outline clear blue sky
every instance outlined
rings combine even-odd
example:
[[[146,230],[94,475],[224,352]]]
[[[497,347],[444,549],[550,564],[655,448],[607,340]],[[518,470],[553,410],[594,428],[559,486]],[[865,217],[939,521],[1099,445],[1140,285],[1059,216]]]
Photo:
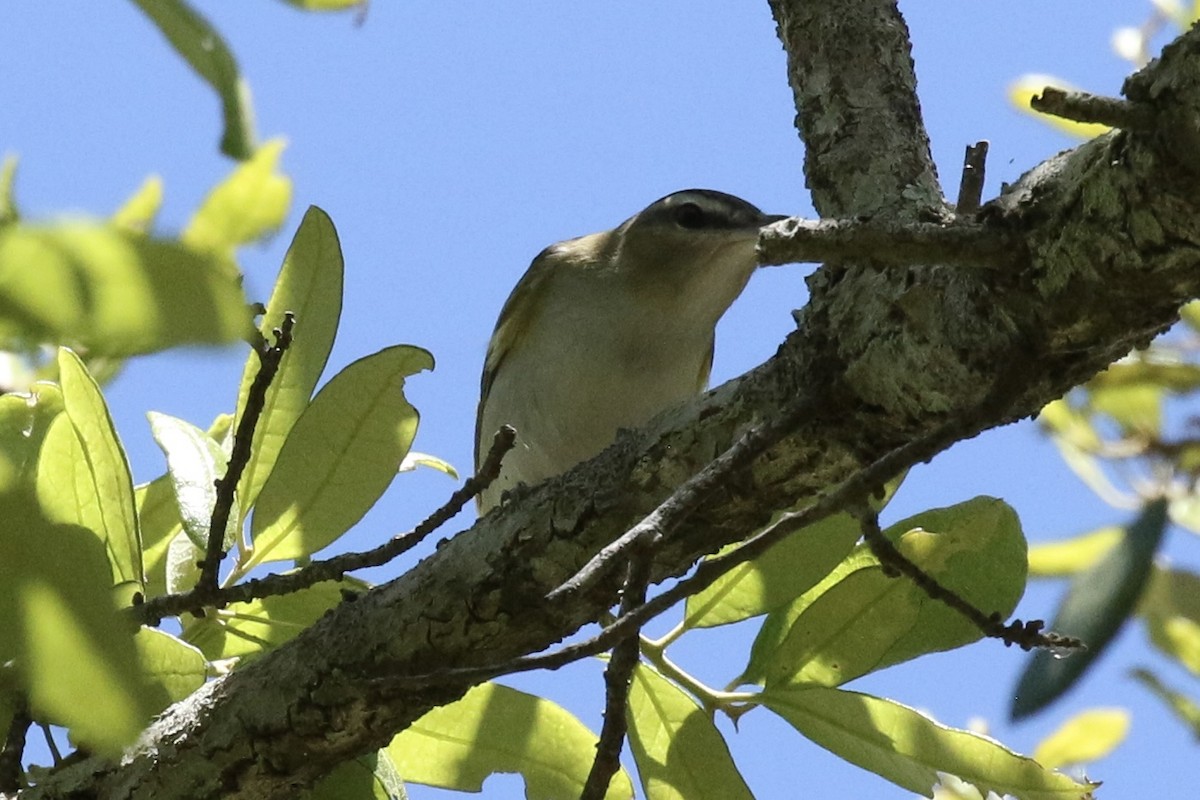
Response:
[[[345,312],[330,370],[394,342],[419,344],[434,352],[437,370],[409,380],[409,396],[423,413],[416,448],[444,457],[469,473],[479,372],[486,343],[501,303],[534,254],[554,241],[612,226],[664,193],[693,186],[731,191],[774,213],[811,214],[780,45],[765,2],[548,2],[492,3],[375,2],[361,27],[349,16],[308,16],[268,0],[234,3],[209,1],[197,5],[224,32],[253,89],[260,135],[289,138],[283,166],[295,182],[295,204],[285,232],[243,259],[251,296],[263,299],[305,205],[322,205],[338,225],[347,265]],[[151,172],[166,180],[163,227],[175,230],[231,164],[218,154],[218,106],[214,95],[177,60],[131,3],[11,2],[0,35],[0,149],[19,154],[18,199],[28,217],[110,213]],[[953,196],[965,143],[991,140],[987,195],[1071,142],[1010,109],[1005,86],[1023,72],[1051,72],[1096,92],[1116,93],[1128,68],[1108,48],[1113,28],[1141,22],[1150,4],[1136,1],[906,2],[923,105],[943,179]],[[1123,673],[1136,663],[1160,663],[1136,627],[1125,632],[1085,686],[1047,713],[1018,727],[1006,724],[1008,699],[1024,655],[990,642],[908,663],[851,685],[924,709],[955,727],[982,716],[1000,740],[1026,752],[1071,712],[1098,704],[1128,706],[1134,714],[1130,741],[1090,771],[1111,798],[1142,796],[1150,778],[1159,798],[1194,795],[1194,746],[1187,733]],[[1065,536],[1121,519],[1081,486],[1028,422],[967,442],[911,476],[888,513],[893,518],[990,493],[1016,506],[1031,540]],[[204,424],[233,405],[243,351],[177,353],[135,361],[112,387],[110,401],[139,482],[165,468],[143,416],[151,408]],[[808,744],[765,712],[755,712],[730,739],[735,757],[758,798],[907,797],[906,793]],[[762,271],[721,325],[713,381],[727,380],[770,356],[791,325],[790,310],[805,303],[804,266]],[[346,544],[365,547],[410,526],[441,502],[454,485],[443,475],[403,475]],[[552,676],[522,676],[514,685],[542,689],[596,727],[603,698],[598,665],[585,664]],[[750,631],[721,631],[679,648],[678,660],[719,685],[737,673]],[[1018,612],[1024,618],[1050,615],[1062,586],[1032,586]],[[1195,547],[1176,529],[1167,546],[1177,562],[1196,564]],[[515,778],[493,778],[484,797],[521,797]],[[1181,670],[1163,670],[1172,683],[1189,685]],[[444,797],[442,792],[415,788],[413,798]],[[472,522],[465,512],[446,533]]]

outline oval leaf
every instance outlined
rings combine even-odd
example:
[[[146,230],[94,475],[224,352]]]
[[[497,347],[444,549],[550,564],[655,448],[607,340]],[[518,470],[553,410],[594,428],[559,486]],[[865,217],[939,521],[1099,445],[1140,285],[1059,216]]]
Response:
[[[497,773],[519,773],[525,780],[527,800],[557,800],[579,796],[595,756],[597,738],[588,728],[563,708],[549,701],[493,682],[473,687],[462,699],[430,711],[393,739],[386,749],[405,781],[461,791],[480,792],[487,776]],[[605,800],[629,800],[633,795],[633,787],[625,771],[620,769],[611,782]]]
[[[231,257],[235,247],[257,240],[274,232],[282,225],[290,205],[292,188],[290,180],[276,171],[285,143],[282,139],[272,139],[259,148],[250,159],[241,164],[208,194],[181,235],[181,241],[199,250],[209,250]]]
[[[142,673],[148,681],[145,704],[151,713],[158,713],[171,704],[187,697],[203,685],[207,676],[207,664],[203,655],[198,649],[165,632],[155,629],[143,627],[135,634],[134,641]]]
[[[1110,708],[1106,709],[1089,709],[1070,718],[1039,744],[1034,754],[1034,759],[1047,768],[1090,763],[1106,756],[1125,739],[1130,723],[1130,714],[1126,709]]]
[[[296,423],[279,454],[279,458],[258,499],[252,522],[253,548],[248,564],[299,558],[313,554],[339,537],[365,514],[392,481],[415,435],[419,414],[406,400],[402,391],[405,377],[434,366],[428,351],[399,344],[348,365],[323,388]]]
[[[1200,675],[1200,575],[1187,571],[1155,567],[1149,585],[1139,603],[1138,613],[1143,617],[1151,642],[1162,651],[1176,660],[1195,675]]]
[[[652,800],[735,800],[742,798],[753,800],[753,796],[736,767],[723,737],[709,716],[688,695],[649,666],[640,663],[633,673],[627,710],[629,741],[644,792]]]
[[[260,327],[261,336],[268,338],[283,324],[285,312],[293,312],[297,321],[294,339],[282,359],[275,377],[266,391],[263,409],[255,428],[250,458],[239,482],[238,495],[243,513],[248,513],[276,462],[280,450],[296,420],[308,405],[333,345],[342,307],[344,262],[336,230],[327,214],[313,205],[305,214],[286,255]],[[244,413],[250,388],[259,370],[259,357],[252,351],[244,368],[239,393],[236,416],[240,420]]]
[[[1135,522],[1128,527],[1122,540],[1096,565],[1075,577],[1050,627],[1056,632],[1082,639],[1088,650],[1074,651],[1067,658],[1059,658],[1044,649],[1034,653],[1017,685],[1010,715],[1015,720],[1033,714],[1056,700],[1082,676],[1128,618],[1147,583],[1153,558],[1167,525],[1167,502],[1161,498],[1148,502]]]
[[[181,419],[156,412],[147,412],[154,439],[167,457],[168,470],[184,529],[193,543],[203,550],[207,545],[210,525],[217,494],[215,483],[225,472],[228,460],[220,445],[205,432]],[[223,539],[226,550],[236,537],[238,516],[235,506],[228,519]]]
[[[915,710],[889,700],[833,688],[809,687],[766,691],[759,699],[812,741],[835,754],[906,789],[929,797],[942,772],[954,775],[978,787],[983,793],[1010,794],[1025,800],[1082,800],[1097,784],[1079,783],[1067,776],[1044,768],[1032,759],[1015,754],[993,740],[977,734],[946,727]]]

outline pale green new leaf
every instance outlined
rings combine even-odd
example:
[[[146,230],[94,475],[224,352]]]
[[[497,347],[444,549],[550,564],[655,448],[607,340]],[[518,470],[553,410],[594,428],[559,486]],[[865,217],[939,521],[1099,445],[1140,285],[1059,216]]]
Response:
[[[930,797],[941,772],[952,774],[982,789],[1024,800],[1084,800],[1096,784],[1080,783],[1067,776],[1044,768],[1032,759],[1014,753],[993,740],[977,734],[946,727],[908,707],[889,700],[838,689],[814,686],[767,690],[760,697],[761,702],[792,724],[800,733],[831,752],[906,789]]]
[[[167,592],[166,568],[170,546],[176,537],[184,534],[175,492],[169,475],[163,475],[153,481],[135,487],[135,502],[143,544],[143,560],[146,577],[145,589],[147,597],[157,597]]]
[[[833,687],[866,673],[928,653],[957,647],[980,639],[982,631],[956,611],[929,596],[909,579],[888,576],[865,545],[785,611],[790,624],[774,648],[757,641],[748,674],[753,678],[759,669],[768,686],[816,683]],[[1024,592],[1027,559],[1025,543],[1016,514],[1001,500],[979,497],[948,508],[927,511],[893,525],[884,532],[904,555],[940,583],[986,612],[1008,616]],[[763,630],[777,634],[783,629],[778,625]]]
[[[1151,642],[1162,651],[1175,659],[1195,675],[1200,676],[1200,575],[1188,571],[1156,567],[1153,570],[1149,583],[1138,605],[1138,613],[1142,616]]]
[[[221,100],[224,122],[224,129],[221,141],[221,151],[233,158],[241,160],[249,158],[255,150],[254,122],[249,87],[239,73],[237,63],[227,45],[215,29],[205,19],[182,0],[133,0],[154,23],[172,46],[201,78],[216,90]]]
[[[1031,577],[1061,577],[1075,574],[1088,569],[1100,560],[1122,538],[1123,529],[1117,526],[1109,526],[1069,539],[1038,543],[1030,546],[1028,554],[1029,572]]]
[[[433,367],[433,359],[426,350],[399,344],[355,361],[340,372],[321,390],[296,423],[279,453],[278,461],[259,495],[252,522],[253,549],[247,564],[302,558],[322,549],[344,533],[370,509],[392,481],[415,436],[419,415],[402,394],[405,377]]]
[[[152,411],[147,414],[155,441],[163,451],[168,463],[168,469],[184,529],[194,544],[203,549],[207,546],[213,509],[217,495],[215,482],[224,475],[228,459],[217,442],[204,431],[178,418]],[[236,498],[223,536],[223,547],[227,550],[236,537],[238,518]]]
[[[73,221],[49,227],[19,224],[0,227],[0,345],[16,349],[44,341],[72,343],[86,347],[90,356],[126,356],[151,352],[186,343],[226,343],[241,337],[249,328],[249,317],[237,274],[218,256],[200,253],[175,241],[154,238],[109,225]]]
[[[402,778],[385,751],[377,752],[341,763],[332,771],[319,781],[308,796],[309,800],[406,800],[407,796]]]
[[[278,173],[279,160],[286,143],[281,139],[272,139],[258,148],[248,160],[238,165],[228,177],[210,191],[180,236],[185,244],[197,249],[232,256],[234,248],[261,238],[277,230],[283,223],[290,205],[292,188],[290,179]]]
[[[487,776],[498,773],[519,773],[525,781],[527,800],[557,800],[579,796],[595,756],[596,736],[574,716],[551,701],[493,683],[487,683],[474,687],[460,700],[432,710],[394,738],[386,749],[405,781],[461,791],[480,792]],[[624,770],[618,771],[610,784],[605,800],[627,800],[633,796],[632,783]]]
[[[111,220],[112,224],[119,228],[130,231],[144,233],[150,230],[163,202],[163,182],[159,176],[153,175],[146,179],[136,192],[114,214]]]
[[[433,469],[446,475],[455,480],[459,479],[459,474],[453,465],[443,459],[429,454],[417,452],[410,450],[405,456],[398,470],[401,473],[413,471],[422,466]]]
[[[171,704],[189,696],[204,683],[207,675],[207,662],[199,650],[166,632],[151,628],[143,627],[135,635],[134,642],[142,671],[148,681],[145,704],[151,713],[158,713]]]
[[[1041,95],[1046,86],[1068,91],[1076,89],[1073,85],[1057,77],[1040,74],[1028,74],[1022,76],[1009,86],[1008,93],[1009,100],[1017,109],[1074,138],[1084,140],[1093,138],[1109,131],[1110,127],[1096,123],[1082,123],[1047,114],[1043,114],[1032,109],[1030,102],[1035,95]]]
[[[1040,743],[1034,753],[1033,758],[1044,767],[1052,769],[1063,766],[1090,763],[1105,757],[1125,739],[1130,725],[1130,714],[1127,710],[1118,708],[1096,708],[1084,711],[1071,717]]]
[[[18,221],[20,217],[14,197],[14,186],[17,158],[14,154],[7,154],[0,166],[0,226]]]
[[[204,550],[196,545],[186,532],[182,531],[171,540],[167,550],[165,566],[165,589],[168,594],[182,593],[197,586],[200,573],[199,562],[204,558]]]
[[[737,800],[741,798],[753,800],[753,796],[733,761],[725,741],[710,717],[693,699],[651,667],[643,663],[638,665],[633,673],[626,713],[629,731],[629,740],[642,786],[648,800]]]
[[[112,583],[143,583],[143,568],[130,468],[102,394],[76,355],[68,349],[60,348],[58,362],[65,414],[53,422],[43,443],[38,463],[37,494],[48,516],[54,521],[80,525],[92,531],[105,547],[112,569]]]
[[[0,564],[4,564],[5,580],[0,581],[0,661],[17,660],[35,718],[69,728],[72,739],[101,754],[116,755],[134,739],[148,719],[133,639],[126,621],[117,613],[112,592],[112,572],[102,544],[92,533],[75,525],[57,524],[45,518],[32,498],[11,494],[0,497]]]
[[[342,581],[324,581],[293,593],[231,604],[203,618],[190,621],[185,627],[183,639],[201,650],[210,661],[237,658],[244,660],[253,659],[293,638],[315,622],[329,610],[342,602],[345,591],[362,592],[367,585],[360,581],[346,579]]]
[[[286,255],[260,327],[260,333],[273,342],[272,330],[282,326],[285,312],[294,312],[297,321],[294,340],[282,358],[277,374],[267,389],[262,413],[255,428],[250,458],[239,483],[238,491],[242,512],[247,513],[265,482],[293,425],[307,406],[332,349],[342,305],[344,263],[336,230],[327,213],[312,205],[306,212]],[[250,388],[260,368],[258,356],[252,352],[245,365],[239,391],[236,417],[240,420],[244,413]]]
[[[7,393],[0,396],[0,491],[12,489],[20,482],[27,482],[33,479],[39,452],[44,438],[52,422],[63,409],[61,393],[57,385],[48,383],[38,382],[31,385],[28,393]]]
[[[366,6],[367,0],[283,0],[290,5],[308,11],[345,11],[360,8]]]

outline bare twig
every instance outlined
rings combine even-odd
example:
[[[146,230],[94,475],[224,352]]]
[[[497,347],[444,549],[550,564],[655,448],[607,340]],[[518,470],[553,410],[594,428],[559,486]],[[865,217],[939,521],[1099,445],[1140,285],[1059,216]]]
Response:
[[[225,474],[216,481],[216,497],[211,518],[207,545],[203,559],[199,562],[200,570],[195,591],[202,596],[213,594],[219,590],[219,566],[225,555],[224,539],[237,485],[252,453],[251,446],[255,428],[264,408],[266,393],[278,370],[283,357],[291,342],[295,319],[291,312],[285,312],[281,327],[274,331],[276,345],[268,347],[265,343],[254,348],[260,359],[260,368],[248,392],[245,409],[236,429],[232,450]]]
[[[26,698],[19,692],[15,694],[12,711],[12,715],[0,754],[0,794],[14,794],[22,789],[24,772],[22,766],[27,734],[32,721]]]
[[[878,265],[903,267],[927,264],[942,264],[981,269],[1000,269],[1016,267],[1027,260],[1027,251],[1022,239],[1010,231],[989,225],[971,222],[939,223],[906,223],[889,219],[848,220],[842,219],[810,220],[791,218],[766,227],[760,235],[758,252],[760,265],[771,266],[800,262],[867,261]]]
[[[1080,91],[1066,91],[1053,87],[1045,87],[1040,94],[1031,98],[1029,106],[1040,112],[1082,123],[1095,123],[1126,130],[1149,131],[1153,129],[1153,118],[1148,109],[1139,104],[1117,98],[1100,96]]]
[[[639,628],[615,645],[604,675],[606,689],[604,719],[597,747],[597,751],[579,800],[601,800],[606,794],[612,778],[620,766],[619,758],[623,742],[627,732],[626,709],[633,672],[639,661]],[[650,575],[651,556],[648,551],[635,553],[630,561],[625,581],[620,609],[623,616],[644,604]]]
[[[984,140],[966,147],[964,162],[956,208],[956,214],[962,218],[975,214],[980,208],[986,173],[986,161],[989,145],[988,141]]]
[[[1024,623],[1017,619],[1005,626],[999,613],[986,614],[965,598],[953,590],[944,586],[900,552],[881,530],[876,512],[864,502],[848,509],[859,521],[865,541],[878,559],[886,574],[896,577],[903,575],[933,599],[941,602],[963,615],[988,637],[1000,639],[1008,646],[1016,644],[1026,651],[1039,647],[1062,651],[1083,649],[1084,645],[1080,639],[1051,632],[1041,633],[1044,621],[1036,620]]]
[[[139,623],[154,625],[167,616],[174,616],[202,605],[223,606],[252,599],[293,593],[323,581],[342,579],[347,572],[382,565],[413,548],[460,511],[473,497],[487,488],[497,477],[503,457],[513,446],[516,432],[509,426],[503,426],[497,433],[479,472],[465,481],[442,506],[410,531],[396,535],[380,546],[368,551],[341,554],[322,561],[315,561],[300,569],[287,574],[274,574],[211,591],[203,592],[198,588],[189,592],[157,597],[131,608],[130,612]]]

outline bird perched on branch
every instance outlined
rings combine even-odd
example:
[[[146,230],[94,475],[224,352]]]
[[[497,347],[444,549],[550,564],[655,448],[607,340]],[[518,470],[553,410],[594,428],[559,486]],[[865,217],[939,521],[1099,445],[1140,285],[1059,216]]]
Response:
[[[481,514],[498,504],[503,492],[519,483],[535,484],[599,453],[614,440],[619,429],[638,427],[664,409],[705,389],[713,359],[715,324],[743,289],[757,265],[755,246],[760,228],[785,217],[767,215],[741,198],[712,190],[690,189],[664,196],[614,229],[564,241],[547,247],[534,260],[505,303],[490,342],[483,371],[476,429],[476,466],[477,470],[495,433],[505,423],[517,429],[516,446],[505,456],[499,477],[478,499]]]

